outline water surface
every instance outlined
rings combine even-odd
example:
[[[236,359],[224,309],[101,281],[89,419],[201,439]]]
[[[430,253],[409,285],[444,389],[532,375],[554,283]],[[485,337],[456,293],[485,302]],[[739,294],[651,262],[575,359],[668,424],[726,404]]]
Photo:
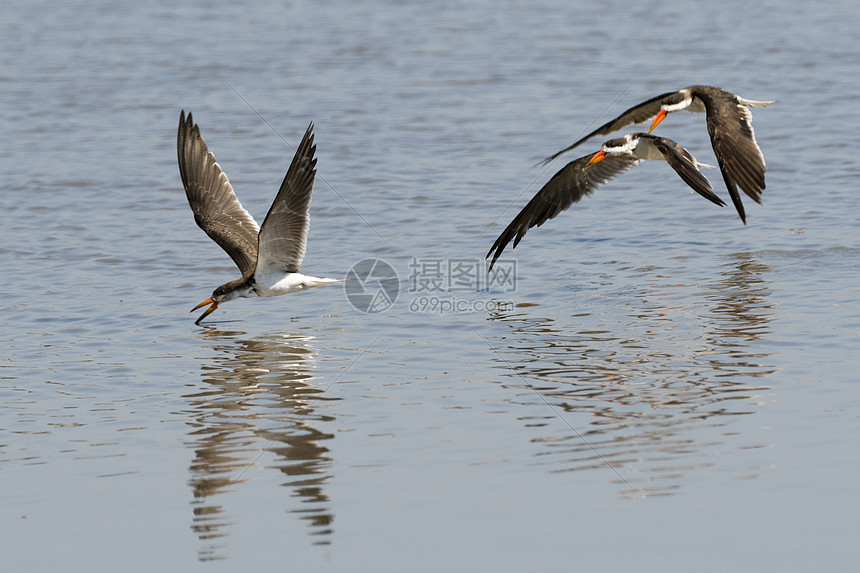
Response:
[[[0,429],[4,559],[10,570],[350,570],[359,565],[381,571],[488,571],[551,568],[670,570],[850,570],[856,561],[860,338],[857,165],[852,146],[860,87],[860,16],[852,3],[725,3],[704,9],[608,2],[468,3],[275,2],[251,7],[216,1],[203,4],[30,3],[5,9],[0,39],[4,191],[0,196],[0,261],[4,268]],[[483,281],[483,257],[496,235],[565,160],[543,169],[532,165],[636,102],[696,82],[778,102],[754,112],[754,126],[769,167],[763,206],[747,201],[748,224],[692,194],[666,165],[648,161],[617,178],[504,253],[511,281]],[[224,305],[200,328],[186,311],[237,274],[228,257],[194,225],[176,169],[175,134],[180,108],[191,112],[249,212],[262,221],[306,124],[315,122],[319,160],[305,273],[341,277],[367,257],[387,261],[400,277],[397,301],[378,313],[359,312],[340,287]],[[705,162],[714,163],[702,117],[679,112],[658,128]],[[706,173],[727,200],[718,171]]]

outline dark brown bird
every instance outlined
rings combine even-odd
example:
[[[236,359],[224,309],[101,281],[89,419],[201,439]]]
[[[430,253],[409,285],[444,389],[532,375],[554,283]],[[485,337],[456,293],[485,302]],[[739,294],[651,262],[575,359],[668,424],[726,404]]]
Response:
[[[311,277],[298,272],[306,250],[309,221],[309,207],[316,171],[315,146],[313,142],[313,123],[307,128],[279,190],[261,227],[241,205],[229,181],[208,149],[190,112],[185,119],[184,109],[180,115],[177,146],[180,175],[196,222],[231,258],[242,273],[241,277],[217,287],[210,298],[197,305],[193,310],[212,304],[194,323],[199,323],[222,303],[241,297],[276,296],[340,281],[335,279]]]
[[[751,198],[760,204],[762,192],[765,188],[765,161],[755,137],[751,122],[752,116],[748,107],[763,107],[775,102],[750,100],[717,87],[697,85],[659,95],[628,109],[618,116],[567,147],[542,161],[544,165],[596,135],[606,135],[632,124],[642,123],[653,117],[649,133],[671,112],[683,110],[706,114],[707,128],[718,164],[730,195],[742,221],[746,224],[746,215],[738,190],[738,186]]]
[[[553,218],[587,195],[591,194],[598,185],[625,171],[643,160],[665,160],[690,187],[705,198],[720,206],[726,205],[713,191],[710,181],[699,171],[698,167],[711,167],[697,161],[689,152],[672,140],[644,133],[635,133],[605,142],[600,151],[573,160],[553,176],[512,221],[496,240],[487,255],[492,258],[488,271],[492,268],[498,258],[512,239],[514,249],[528,230]]]

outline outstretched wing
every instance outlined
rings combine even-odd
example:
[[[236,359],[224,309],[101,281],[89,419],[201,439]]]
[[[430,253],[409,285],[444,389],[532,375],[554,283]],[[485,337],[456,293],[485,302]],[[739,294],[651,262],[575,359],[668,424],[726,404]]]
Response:
[[[684,148],[671,139],[647,134],[637,134],[640,138],[649,140],[660,152],[666,161],[690,187],[703,197],[720,206],[725,206],[724,202],[714,193],[711,183],[698,169],[701,164]]]
[[[183,110],[180,116],[177,145],[179,169],[186,195],[198,226],[230,256],[244,276],[249,276],[254,272],[257,256],[257,238],[259,227],[251,215],[241,206],[228,179],[208,149],[190,112],[186,118]]]
[[[488,271],[491,269],[508,244],[513,240],[514,249],[530,228],[541,225],[548,220],[553,218],[586,196],[591,194],[597,186],[632,167],[638,161],[627,156],[607,155],[601,162],[588,166],[593,154],[572,161],[554,175],[520,212],[498,237],[486,256],[492,258]]]
[[[751,122],[752,116],[747,106],[741,103],[736,96],[729,98],[715,98],[709,107],[707,117],[707,126],[714,151],[720,166],[743,191],[757,203],[761,203],[761,195],[765,187],[765,160],[756,140]]]
[[[667,92],[632,107],[623,112],[617,117],[606,123],[578,140],[566,148],[548,157],[540,162],[540,165],[546,165],[559,156],[576,147],[587,140],[597,135],[605,135],[612,133],[632,124],[642,123],[655,116],[660,110],[662,100],[667,97],[677,92]]]
[[[308,127],[282,183],[279,191],[261,227],[259,235],[259,254],[257,265],[260,269],[272,267],[291,272],[297,272],[305,255],[309,225],[309,207],[316,171],[315,146],[313,142],[313,122]]]

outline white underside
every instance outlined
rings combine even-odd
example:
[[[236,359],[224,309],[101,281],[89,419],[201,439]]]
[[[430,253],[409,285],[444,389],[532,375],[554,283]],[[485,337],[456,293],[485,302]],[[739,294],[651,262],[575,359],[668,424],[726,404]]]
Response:
[[[635,142],[631,151],[639,160],[665,160],[663,154],[653,143],[650,139],[642,138],[638,138]]]
[[[285,275],[282,273],[272,274],[255,272],[256,295],[265,297],[278,296],[309,289],[310,288],[323,286],[343,281],[339,279],[325,278],[320,278],[298,273],[288,273]]]

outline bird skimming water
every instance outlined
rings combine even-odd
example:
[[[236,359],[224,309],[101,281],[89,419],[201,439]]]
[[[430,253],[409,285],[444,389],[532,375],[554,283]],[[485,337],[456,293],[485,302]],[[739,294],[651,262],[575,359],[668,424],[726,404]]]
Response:
[[[262,225],[258,224],[239,202],[228,179],[208,149],[190,112],[186,120],[184,109],[180,115],[177,146],[179,169],[188,200],[198,226],[229,255],[242,273],[241,277],[217,287],[210,298],[197,305],[192,312],[206,305],[211,305],[194,323],[198,324],[222,303],[241,297],[276,296],[341,281],[335,279],[309,276],[298,272],[305,254],[309,224],[309,207],[316,171],[315,146],[313,142],[313,123],[306,131],[278,192]]]

